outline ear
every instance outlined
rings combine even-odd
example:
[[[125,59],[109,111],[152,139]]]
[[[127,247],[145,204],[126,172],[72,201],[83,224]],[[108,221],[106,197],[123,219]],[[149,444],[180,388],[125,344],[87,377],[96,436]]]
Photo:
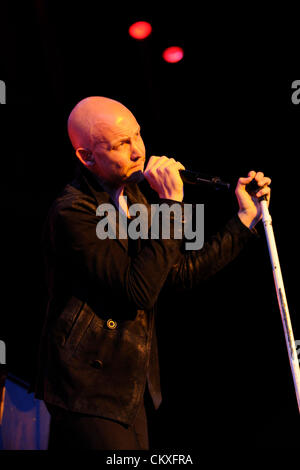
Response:
[[[78,157],[82,164],[88,167],[93,166],[95,163],[94,158],[91,151],[87,149],[83,148],[77,148],[76,151],[76,156]]]

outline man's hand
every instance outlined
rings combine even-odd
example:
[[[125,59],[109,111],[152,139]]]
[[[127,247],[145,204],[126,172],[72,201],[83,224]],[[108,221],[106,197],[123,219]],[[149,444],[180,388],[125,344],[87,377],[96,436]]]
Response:
[[[144,171],[144,176],[154,191],[156,191],[160,198],[173,200],[182,202],[183,198],[183,183],[178,170],[186,168],[181,163],[176,161],[172,158],[168,158],[164,156],[159,157],[155,156],[151,156],[147,165]]]
[[[249,171],[248,177],[243,178],[239,178],[237,186],[235,192],[238,202],[239,206],[239,210],[238,215],[240,219],[244,225],[251,229],[255,226],[262,217],[260,204],[259,202],[259,198],[265,195],[267,196],[268,206],[270,201],[270,195],[271,191],[269,187],[271,179],[267,177],[266,178],[262,172]],[[261,189],[257,192],[255,196],[251,196],[246,190],[246,185],[248,185],[254,178]]]

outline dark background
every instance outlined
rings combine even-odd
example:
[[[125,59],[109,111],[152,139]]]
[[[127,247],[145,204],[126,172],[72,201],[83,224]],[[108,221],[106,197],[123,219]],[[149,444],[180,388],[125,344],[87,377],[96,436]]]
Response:
[[[298,169],[300,108],[291,102],[292,84],[298,75],[283,79],[274,65],[275,59],[282,52],[260,15],[252,23],[250,12],[235,11],[236,21],[228,10],[208,13],[201,8],[195,12],[191,7],[170,5],[162,12],[159,7],[106,6],[87,1],[81,3],[34,1],[2,8],[0,79],[7,85],[7,104],[0,107],[1,129],[2,300],[0,338],[6,342],[8,371],[29,383],[33,375],[37,344],[45,307],[45,291],[41,253],[41,231],[50,203],[72,176],[75,165],[75,157],[66,132],[66,120],[74,105],[84,97],[95,95],[107,96],[120,101],[132,111],[141,125],[148,155],[172,155],[189,168],[236,182],[237,177],[246,175],[252,168],[272,177],[272,199],[270,207],[295,337],[300,340],[298,312],[298,189],[296,180]],[[164,401],[160,411],[150,416],[152,447],[200,450],[207,445],[289,446],[298,439],[298,411],[263,228],[259,226],[260,240],[253,243],[229,266],[193,294],[161,298],[158,328]],[[238,210],[233,191],[218,193],[186,187],[186,201],[205,202],[205,233],[206,239]],[[150,21],[153,28],[151,37],[137,42],[128,35],[128,27],[136,20]],[[161,55],[164,49],[172,44],[184,47],[185,57],[177,64],[165,64]]]

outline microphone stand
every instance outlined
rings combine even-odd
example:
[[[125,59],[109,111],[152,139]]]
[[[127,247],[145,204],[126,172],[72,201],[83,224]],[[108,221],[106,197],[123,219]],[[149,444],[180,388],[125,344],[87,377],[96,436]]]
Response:
[[[285,338],[293,379],[296,395],[299,413],[300,413],[300,370],[292,326],[288,306],[280,265],[275,238],[272,223],[272,219],[268,208],[268,204],[265,196],[259,199],[262,212],[262,219],[264,226],[265,234],[267,241],[270,258],[277,297]],[[221,180],[219,177],[213,177],[194,172],[187,170],[180,170],[180,174],[183,182],[190,184],[200,184],[212,187],[217,190],[224,189],[230,189],[230,184]],[[253,196],[259,190],[255,181],[254,181],[246,186],[246,190]]]
[[[264,196],[259,199],[262,212],[262,219],[264,226],[265,234],[267,241],[270,258],[277,297],[285,338],[289,359],[296,395],[299,413],[300,413],[300,370],[292,326],[288,306],[280,265],[275,238],[272,223],[272,219],[268,207],[266,196]],[[219,177],[213,177],[194,172],[187,170],[180,170],[180,174],[183,182],[190,184],[200,184],[212,187],[217,190],[223,189],[230,189],[230,184],[221,180]],[[246,186],[246,190],[253,196],[259,189],[255,181]]]
[[[273,229],[271,216],[269,212],[267,201],[265,195],[260,199],[260,203],[262,212],[262,219],[264,226],[272,268],[275,286],[284,332],[285,338],[294,384],[298,406],[299,414],[300,412],[300,370],[291,321],[287,301],[282,275],[280,265]]]

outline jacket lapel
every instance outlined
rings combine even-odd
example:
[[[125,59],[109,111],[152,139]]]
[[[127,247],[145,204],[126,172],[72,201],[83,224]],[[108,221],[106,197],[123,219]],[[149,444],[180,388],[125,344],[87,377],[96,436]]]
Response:
[[[101,186],[94,176],[89,171],[84,168],[82,168],[79,174],[79,181],[78,181],[80,189],[84,192],[88,190],[95,200],[97,207],[102,204],[107,203],[114,205],[116,212],[116,228],[117,240],[127,252],[128,250],[127,226],[130,221],[122,212],[120,213],[119,209],[106,191]],[[140,190],[137,184],[129,184],[125,187],[124,194],[127,198],[128,206],[137,203],[146,205],[148,216],[148,229],[150,228],[151,222],[151,213],[150,206],[145,197]],[[126,238],[120,238],[119,236],[120,232]]]

